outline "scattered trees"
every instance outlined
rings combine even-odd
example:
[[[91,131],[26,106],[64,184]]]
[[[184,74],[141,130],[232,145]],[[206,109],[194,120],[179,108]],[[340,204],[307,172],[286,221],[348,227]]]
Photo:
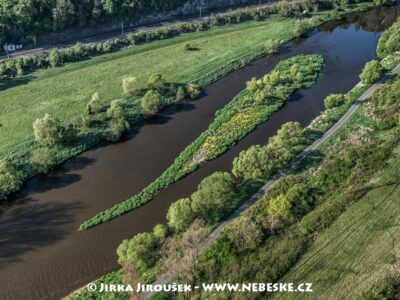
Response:
[[[140,87],[139,83],[137,78],[133,76],[131,76],[123,78],[122,83],[122,85],[123,93],[129,95],[135,95],[138,91]]]
[[[383,68],[380,62],[376,61],[377,60],[372,60],[366,64],[360,76],[361,82],[367,84],[371,84],[377,82],[381,77],[383,73]]]
[[[141,101],[141,107],[144,112],[148,114],[156,114],[158,110],[160,103],[160,95],[157,91],[151,90],[150,89],[144,96]]]

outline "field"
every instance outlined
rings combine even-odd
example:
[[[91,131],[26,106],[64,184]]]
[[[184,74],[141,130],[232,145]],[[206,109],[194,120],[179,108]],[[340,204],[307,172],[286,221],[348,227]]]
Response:
[[[315,299],[356,299],[391,271],[399,267],[398,261],[400,254],[398,246],[400,241],[399,217],[400,213],[400,147],[397,147],[395,157],[383,171],[379,182],[375,183],[376,187],[350,207],[332,226],[317,238],[313,246],[281,282],[312,282],[314,291],[311,296]],[[294,299],[288,294],[283,294],[274,298],[285,299]],[[309,299],[310,295],[305,295],[298,294],[296,299]]]
[[[267,39],[289,40],[292,36],[293,19],[272,16],[264,21],[250,22],[234,25],[218,27],[205,32],[191,33],[167,40],[158,41],[90,59],[90,60],[66,65],[60,68],[39,71],[7,83],[0,84],[0,142],[0,156],[5,155],[17,145],[32,138],[32,124],[35,119],[47,113],[66,121],[82,113],[93,92],[99,92],[106,104],[121,96],[121,79],[128,75],[136,76],[144,87],[150,74],[161,73],[168,82],[183,83],[198,80],[233,60],[260,49]],[[184,44],[189,40],[198,51],[184,51]]]

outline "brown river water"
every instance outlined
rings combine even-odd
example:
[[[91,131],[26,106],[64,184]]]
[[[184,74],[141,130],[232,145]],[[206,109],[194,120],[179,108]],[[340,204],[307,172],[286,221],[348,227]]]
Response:
[[[159,116],[133,129],[130,135],[121,143],[96,147],[70,160],[46,176],[39,176],[29,181],[15,197],[13,204],[2,208],[0,218],[0,299],[26,300],[31,299],[58,299],[101,276],[118,268],[115,251],[121,241],[137,233],[151,230],[156,223],[165,223],[165,216],[170,203],[182,197],[189,196],[204,177],[217,170],[230,170],[233,158],[242,150],[254,144],[264,143],[286,121],[298,121],[305,126],[323,110],[323,100],[329,93],[346,92],[358,82],[358,76],[366,62],[375,58],[375,49],[381,32],[392,24],[400,12],[398,8],[373,9],[369,12],[350,14],[343,20],[326,23],[318,30],[313,31],[309,38],[295,40],[284,47],[280,55],[269,58],[262,58],[208,86],[203,97],[196,102],[187,102],[166,108]],[[109,222],[85,231],[77,231],[80,224],[97,213],[138,192],[157,177],[173,162],[177,155],[205,129],[213,119],[214,113],[225,105],[245,86],[245,82],[255,76],[261,76],[273,68],[277,62],[300,53],[318,53],[324,56],[326,65],[314,88],[299,91],[287,104],[267,121],[220,157],[203,165],[200,169],[156,195],[152,201],[138,209]]]

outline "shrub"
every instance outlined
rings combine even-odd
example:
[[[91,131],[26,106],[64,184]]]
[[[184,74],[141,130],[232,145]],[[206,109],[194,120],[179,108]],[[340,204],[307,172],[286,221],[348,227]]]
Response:
[[[106,113],[109,118],[116,120],[126,120],[127,114],[126,115],[126,110],[122,101],[120,100],[115,100],[113,101],[112,101]]]
[[[41,173],[45,173],[49,171],[56,163],[56,150],[53,148],[46,147],[42,147],[32,151],[31,156],[30,162],[34,167],[37,172]]]
[[[140,87],[137,78],[133,76],[129,76],[131,77],[127,77],[123,78],[122,83],[122,85],[123,93],[129,95],[135,95],[138,91]]]
[[[149,77],[148,84],[150,88],[156,90],[160,90],[164,88],[164,80],[161,74],[156,74]]]
[[[52,117],[47,113],[44,118],[36,120],[33,124],[35,140],[39,143],[50,146],[59,143],[63,141],[63,127],[61,123],[58,119]]]
[[[50,64],[53,68],[58,66],[61,65],[62,61],[62,58],[60,52],[59,53],[58,49],[55,48],[51,50],[49,54],[49,62]]]
[[[143,111],[144,112],[148,114],[156,114],[158,110],[160,103],[160,94],[157,92],[153,90],[151,90],[147,92],[141,100],[141,107]]]
[[[8,162],[4,160],[0,160],[0,200],[5,200],[8,194],[15,191],[21,186],[22,182],[20,178],[21,177],[18,171]]]
[[[188,83],[186,87],[186,91],[192,100],[193,99],[197,99],[200,95],[200,87],[196,84],[192,83]]]
[[[97,92],[93,94],[90,101],[89,102],[87,106],[87,113],[90,114],[95,114],[101,111],[102,108],[101,99],[98,93]]]
[[[186,93],[183,87],[178,87],[177,92],[176,90],[175,102],[179,102],[185,98],[186,94]]]
[[[279,44],[280,44],[278,40],[270,39],[272,40],[268,40],[265,45],[265,51],[267,55],[270,55],[278,53],[279,48]]]
[[[112,119],[109,124],[109,128],[107,132],[106,133],[106,139],[111,142],[115,142],[119,141],[123,133],[128,129],[129,129],[129,123],[124,119]]]
[[[376,61],[377,60],[372,60],[366,64],[360,76],[361,81],[366,84],[371,84],[377,82],[381,77],[383,73],[383,68],[380,62]]]
[[[293,28],[293,33],[296,37],[300,37],[305,36],[307,35],[310,28],[310,25],[308,20],[297,20],[295,23],[294,30]]]
[[[344,102],[345,98],[343,94],[333,94],[328,96],[327,96],[324,101],[325,108],[328,109],[339,106]]]

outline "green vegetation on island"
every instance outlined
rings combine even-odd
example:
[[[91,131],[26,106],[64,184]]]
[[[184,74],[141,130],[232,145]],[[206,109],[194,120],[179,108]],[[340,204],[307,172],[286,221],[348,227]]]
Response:
[[[314,84],[323,66],[323,58],[318,55],[299,55],[279,63],[273,71],[258,80],[254,78],[247,83],[247,88],[222,109],[216,113],[215,119],[208,129],[204,132],[176,158],[175,162],[158,178],[138,194],[95,216],[81,225],[81,229],[86,229],[119,216],[151,200],[153,194],[168,186],[194,170],[203,162],[213,159],[225,152],[235,142],[241,139],[258,125],[263,122],[275,111],[281,107],[294,91],[301,88],[309,88]]]

